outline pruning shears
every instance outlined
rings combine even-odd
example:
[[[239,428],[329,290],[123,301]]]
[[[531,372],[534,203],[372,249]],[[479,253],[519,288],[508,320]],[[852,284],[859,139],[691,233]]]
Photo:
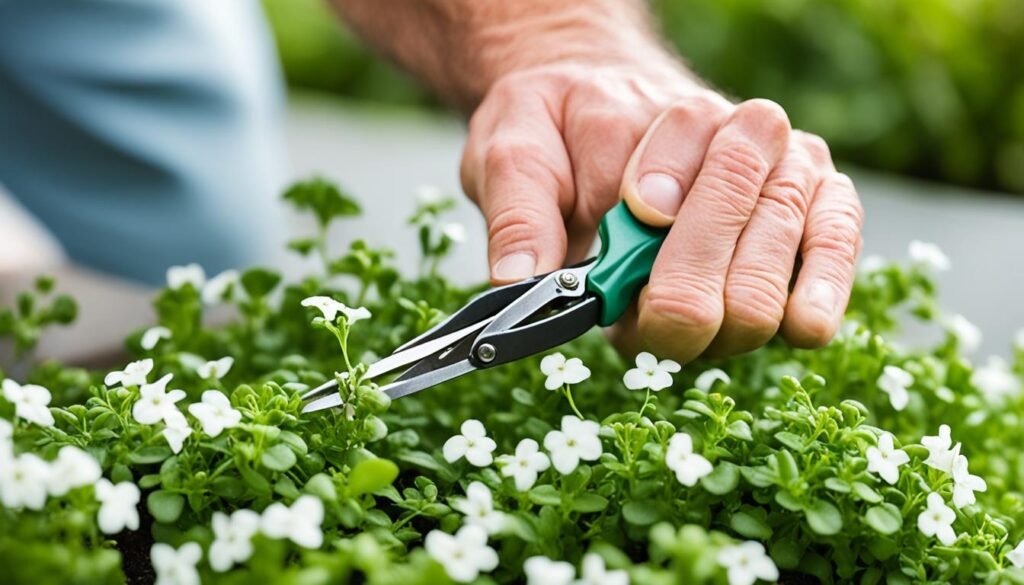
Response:
[[[578,265],[489,290],[475,297],[464,307],[436,326],[396,349],[392,354],[370,365],[362,379],[372,379],[404,369],[393,381],[378,388],[392,399],[403,397],[477,370],[494,367],[548,350],[582,335],[596,325],[609,326],[620,318],[635,295],[648,279],[656,256],[667,234],[667,228],[654,228],[643,224],[633,216],[624,202],[620,202],[602,218],[598,229],[601,245],[599,255]],[[304,394],[304,413],[342,406],[343,398],[337,391],[337,380],[332,380]]]

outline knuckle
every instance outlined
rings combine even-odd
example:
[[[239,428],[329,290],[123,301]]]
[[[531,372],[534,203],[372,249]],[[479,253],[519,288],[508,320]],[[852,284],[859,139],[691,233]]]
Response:
[[[805,132],[799,131],[798,135],[805,149],[816,159],[831,159],[831,154],[830,149],[826,141],[818,135]]]
[[[733,270],[726,288],[725,299],[725,320],[744,330],[769,337],[774,334],[784,315],[787,296],[786,287],[776,275],[767,273],[763,270],[751,266]]]
[[[806,254],[820,254],[826,256],[843,265],[851,266],[855,263],[860,247],[860,234],[859,229],[849,215],[831,212],[823,214],[811,235],[807,239],[804,246]]]
[[[527,202],[520,202],[516,205],[504,206],[494,211],[488,218],[487,224],[488,234],[488,241],[500,247],[505,247],[513,243],[529,241],[533,239],[537,231],[537,226],[542,225],[546,218],[545,213],[541,210]]]
[[[782,106],[771,100],[758,98],[745,101],[740,104],[737,108],[738,112],[766,126],[771,129],[773,135],[788,134],[791,130],[790,122],[788,116]]]
[[[723,308],[719,297],[704,290],[700,287],[689,286],[682,288],[677,286],[653,285],[648,286],[643,310],[651,317],[678,330],[687,331],[705,332],[717,330],[723,318]]]
[[[808,211],[810,196],[808,187],[804,181],[788,176],[781,176],[774,178],[770,178],[761,193],[761,204],[765,204],[786,223],[794,223],[801,227]]]
[[[524,168],[528,167],[535,155],[535,147],[527,142],[513,139],[494,139],[485,149],[483,155],[483,166],[486,174],[493,176],[504,176],[522,173]]]
[[[759,194],[769,170],[768,162],[756,146],[746,141],[736,141],[718,150],[706,170],[713,190],[721,195],[720,199],[731,205],[735,205],[740,210],[747,210],[750,201]]]

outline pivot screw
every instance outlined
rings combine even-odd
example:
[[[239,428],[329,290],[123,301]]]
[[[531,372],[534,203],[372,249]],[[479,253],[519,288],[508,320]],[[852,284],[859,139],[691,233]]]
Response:
[[[563,287],[569,290],[575,290],[579,284],[579,279],[574,273],[566,271],[561,273],[558,277],[558,283]]]
[[[496,349],[492,344],[484,343],[479,346],[476,353],[479,360],[484,363],[490,363],[496,358]]]

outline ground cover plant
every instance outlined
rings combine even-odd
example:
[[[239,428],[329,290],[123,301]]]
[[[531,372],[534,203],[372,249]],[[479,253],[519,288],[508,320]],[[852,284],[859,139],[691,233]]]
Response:
[[[40,362],[17,380],[0,375],[0,556],[4,583],[402,583],[658,584],[787,582],[924,583],[1024,583],[1024,443],[1023,342],[1011,363],[973,358],[981,333],[964,319],[939,310],[930,274],[950,267],[940,249],[914,242],[908,262],[865,261],[841,335],[823,350],[802,352],[776,342],[754,353],[714,364],[679,364],[644,353],[623,360],[596,331],[549,354],[471,375],[392,403],[361,377],[367,364],[438,321],[473,294],[444,280],[442,259],[462,234],[442,217],[452,201],[427,193],[411,222],[420,235],[424,269],[414,277],[397,274],[389,252],[359,241],[340,253],[325,245],[328,226],[359,213],[358,204],[324,181],[312,180],[290,188],[285,199],[316,217],[317,235],[291,243],[295,252],[318,259],[319,271],[292,283],[262,268],[207,278],[198,266],[174,267],[154,304],[159,325],[139,331],[125,342],[135,361],[111,371],[93,371]],[[44,279],[13,308],[0,312],[0,333],[17,337],[25,356],[42,326],[67,322],[75,313],[70,299],[51,300],[52,283]],[[933,347],[912,350],[894,342],[897,318],[907,312],[942,329],[945,340]],[[331,412],[300,416],[299,393],[334,375],[347,405]],[[221,303],[235,307],[237,319],[216,328],[204,325],[204,310]]]

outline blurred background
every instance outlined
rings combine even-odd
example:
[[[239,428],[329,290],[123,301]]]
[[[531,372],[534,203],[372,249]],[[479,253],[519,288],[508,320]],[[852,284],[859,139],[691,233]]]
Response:
[[[764,97],[779,101],[789,112],[793,125],[824,136],[843,170],[853,175],[866,206],[865,253],[905,260],[907,244],[915,239],[937,242],[952,259],[953,270],[940,276],[944,303],[985,330],[984,352],[1005,353],[1010,336],[1024,321],[1020,290],[1024,284],[1024,0],[654,0],[653,7],[666,36],[697,73],[724,92],[737,98]],[[285,124],[289,180],[317,173],[338,181],[363,202],[366,216],[331,235],[338,247],[358,237],[394,247],[406,269],[415,265],[415,235],[405,224],[417,189],[424,184],[459,194],[457,171],[465,123],[449,113],[415,82],[365,50],[321,0],[262,0],[289,88]],[[46,342],[43,352],[74,357],[96,343],[97,330],[114,340],[148,320],[148,290],[81,269],[63,269],[59,246],[13,202],[0,197],[0,234],[6,234],[0,254],[0,297],[7,296],[39,270],[59,271],[67,288],[84,302],[79,332],[91,336],[88,344],[69,334]],[[483,227],[471,204],[461,203],[454,216],[468,227],[468,238],[446,270],[459,282],[478,282],[486,277]],[[267,260],[297,273],[303,266],[293,257]],[[299,233],[309,227],[301,218],[289,218],[291,229]]]

